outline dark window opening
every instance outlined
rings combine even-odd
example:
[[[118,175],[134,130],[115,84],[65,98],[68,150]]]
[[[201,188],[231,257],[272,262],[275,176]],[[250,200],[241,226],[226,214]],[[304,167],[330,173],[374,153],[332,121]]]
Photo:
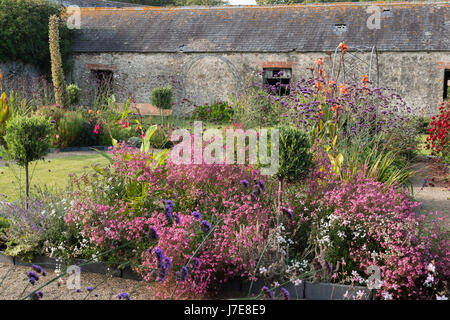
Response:
[[[391,17],[392,15],[391,10],[389,9],[383,9],[382,13],[381,14],[382,17]]]
[[[288,95],[290,91],[290,85],[291,81],[292,69],[288,68],[263,68],[263,85],[270,93],[280,95]]]
[[[347,25],[345,24],[335,24],[333,28],[334,33],[338,35],[342,35],[342,34],[346,33],[347,29]]]
[[[450,69],[446,69],[444,72],[444,86],[443,95],[443,99],[450,99]]]
[[[109,70],[91,70],[94,76],[94,80],[95,82],[94,86],[95,90],[95,96],[98,103],[102,103],[109,97],[114,94],[114,75],[113,71]]]

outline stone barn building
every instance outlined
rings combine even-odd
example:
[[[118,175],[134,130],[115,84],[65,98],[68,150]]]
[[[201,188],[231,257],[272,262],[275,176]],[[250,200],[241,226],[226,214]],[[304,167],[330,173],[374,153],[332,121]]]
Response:
[[[136,103],[149,104],[152,88],[171,84],[176,90],[175,114],[187,114],[194,104],[206,104],[218,100],[228,100],[239,92],[250,80],[270,82],[273,72],[284,71],[286,83],[310,76],[315,59],[322,58],[328,75],[334,74],[340,59],[335,59],[335,52],[340,42],[345,42],[350,48],[344,62],[346,71],[341,73],[340,81],[349,81],[353,77],[359,81],[362,74],[368,74],[375,86],[395,88],[417,114],[429,115],[435,112],[440,101],[447,96],[447,87],[450,83],[450,2],[398,2],[392,3],[341,3],[271,6],[181,7],[175,8],[118,6],[81,8],[80,28],[76,33],[73,49],[73,70],[70,79],[83,89],[85,102],[93,90],[93,81],[105,81],[105,74],[114,80],[109,84],[119,102],[132,95]],[[188,98],[193,104],[181,103]],[[86,1],[98,3],[102,1]]]

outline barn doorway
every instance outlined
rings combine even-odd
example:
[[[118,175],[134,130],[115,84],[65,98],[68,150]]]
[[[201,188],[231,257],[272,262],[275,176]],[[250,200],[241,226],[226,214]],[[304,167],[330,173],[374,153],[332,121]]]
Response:
[[[450,69],[445,69],[444,74],[444,78],[443,95],[443,99],[449,99],[450,97]]]

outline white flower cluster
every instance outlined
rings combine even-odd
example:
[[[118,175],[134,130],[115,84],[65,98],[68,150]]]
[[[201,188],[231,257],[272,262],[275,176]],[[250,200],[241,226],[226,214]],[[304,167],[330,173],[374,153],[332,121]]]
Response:
[[[427,276],[426,280],[425,280],[423,285],[428,287],[432,287],[434,281],[434,277],[433,274],[435,271],[435,265],[434,267],[433,263],[429,263],[427,267],[427,271],[429,272]]]
[[[364,239],[365,239],[367,235],[366,234],[364,230],[358,225],[357,224],[353,233],[353,236],[356,240],[357,238]]]
[[[389,293],[385,291],[383,291],[382,294],[383,299],[386,300],[392,300],[393,298],[392,294]]]
[[[355,282],[362,284],[368,283],[367,282],[367,280],[363,279],[358,273],[357,271],[353,270],[352,273],[352,281]]]
[[[331,246],[331,242],[329,234],[331,224],[330,221],[326,221],[322,218],[320,221],[320,225],[318,239],[318,243],[321,245],[327,246]]]

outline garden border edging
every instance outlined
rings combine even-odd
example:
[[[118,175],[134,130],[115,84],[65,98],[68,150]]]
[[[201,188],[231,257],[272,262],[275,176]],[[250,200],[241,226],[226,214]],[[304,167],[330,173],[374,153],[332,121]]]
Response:
[[[94,262],[87,264],[80,267],[82,271],[85,271],[90,273],[103,274],[103,275],[108,274],[108,270],[112,276],[121,278],[134,280],[141,281],[142,279],[139,275],[132,271],[130,267],[125,267],[124,269],[112,268],[105,262]],[[59,265],[66,264],[65,261],[60,262],[56,259],[45,256],[34,256],[31,262],[27,262],[23,261],[20,257],[16,257],[10,256],[5,255],[4,251],[0,251],[0,263],[11,264],[21,266],[31,266],[34,264],[40,265],[41,267],[54,270],[58,264]],[[72,264],[76,265],[80,265],[89,261],[80,259],[75,259]]]
[[[308,281],[302,281],[300,285],[294,285],[291,281],[283,287],[289,292],[291,298],[311,300],[342,300],[351,298],[356,296],[356,292],[361,291],[364,293],[362,300],[374,300],[373,290],[360,286],[353,286],[330,283],[315,283]],[[19,257],[8,256],[2,251],[0,251],[0,263],[3,263],[22,266],[29,266],[37,264],[45,268],[54,270],[57,264],[66,263],[64,262],[59,262],[55,259],[44,256],[35,256],[31,262],[25,262]],[[241,293],[248,294],[250,287],[250,282],[244,282],[236,280],[232,280],[224,283],[222,289],[224,293]],[[112,268],[110,275],[120,278],[140,281],[143,279],[128,267],[123,268],[125,269]],[[82,266],[81,269],[89,273],[106,274],[110,268],[106,262],[95,262]],[[262,289],[265,285],[264,281],[258,280],[253,283],[250,294],[257,295],[261,293]],[[74,259],[74,265],[86,263],[88,261],[81,259]],[[281,292],[281,287],[274,290],[274,296],[279,296]],[[347,291],[349,294],[347,298],[343,297]]]

